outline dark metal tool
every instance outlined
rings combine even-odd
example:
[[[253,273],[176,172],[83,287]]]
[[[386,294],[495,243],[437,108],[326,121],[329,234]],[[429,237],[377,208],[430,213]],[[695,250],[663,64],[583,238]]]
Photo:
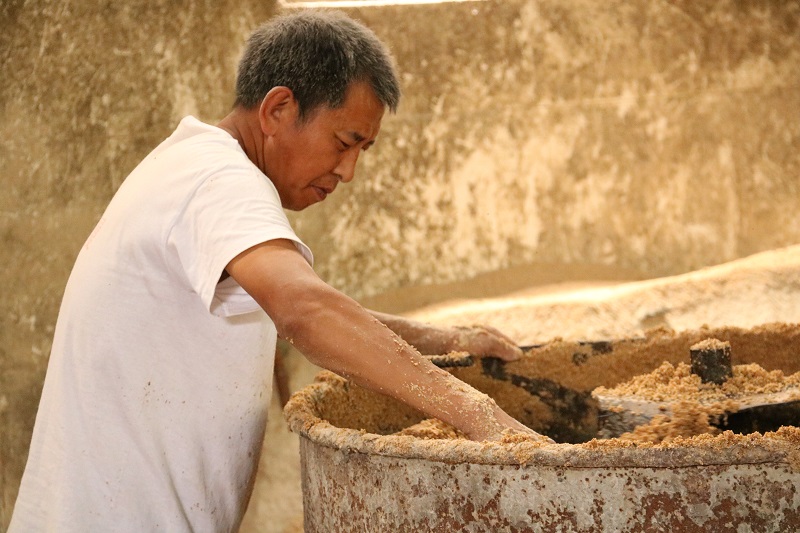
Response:
[[[474,358],[472,355],[465,352],[458,352],[444,355],[424,355],[429,361],[440,368],[459,367],[468,367],[474,365]]]
[[[449,354],[439,355],[425,355],[433,364],[441,368],[456,367],[468,367],[473,365],[475,361],[475,356],[466,352],[453,352]],[[528,345],[519,347],[523,352],[527,352],[534,348],[540,347],[542,345]]]

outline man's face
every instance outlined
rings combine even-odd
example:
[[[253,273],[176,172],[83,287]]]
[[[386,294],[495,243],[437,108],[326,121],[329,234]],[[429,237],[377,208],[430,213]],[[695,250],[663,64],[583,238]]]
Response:
[[[301,210],[324,199],[331,194],[340,182],[347,183],[353,179],[358,156],[373,144],[379,131],[384,108],[367,83],[355,83],[348,88],[344,104],[337,109],[321,108],[315,111],[302,123],[296,120],[284,121],[269,140],[269,158],[264,170],[278,190],[284,209]]]

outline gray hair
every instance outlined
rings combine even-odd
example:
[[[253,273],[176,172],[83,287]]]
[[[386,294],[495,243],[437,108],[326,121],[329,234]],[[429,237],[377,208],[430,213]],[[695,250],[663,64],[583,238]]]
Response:
[[[380,102],[394,113],[399,102],[400,88],[393,60],[387,48],[370,29],[337,11],[304,11],[276,17],[260,27],[250,36],[238,68],[235,105],[250,108],[256,107],[273,87],[284,86],[291,89],[299,105],[300,121],[322,106],[334,109],[343,105],[347,88],[354,82],[368,82]]]

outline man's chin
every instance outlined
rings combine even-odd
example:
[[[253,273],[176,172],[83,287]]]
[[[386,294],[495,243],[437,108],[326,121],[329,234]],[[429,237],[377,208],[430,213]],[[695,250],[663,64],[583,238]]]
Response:
[[[315,201],[308,202],[288,204],[282,204],[282,207],[287,210],[296,212],[301,211],[307,208],[319,203],[323,200],[313,200]]]

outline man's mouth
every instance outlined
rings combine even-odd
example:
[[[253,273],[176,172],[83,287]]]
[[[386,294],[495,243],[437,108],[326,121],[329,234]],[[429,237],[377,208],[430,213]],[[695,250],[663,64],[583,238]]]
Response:
[[[333,189],[327,189],[320,187],[316,186],[312,186],[316,193],[319,198],[319,201],[324,201],[327,196],[333,192]]]

